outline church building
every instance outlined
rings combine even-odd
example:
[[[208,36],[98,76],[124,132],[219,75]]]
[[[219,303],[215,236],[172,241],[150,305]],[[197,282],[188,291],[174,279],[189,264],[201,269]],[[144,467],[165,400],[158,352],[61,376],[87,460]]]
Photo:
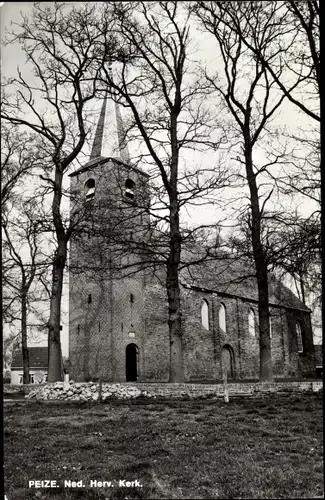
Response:
[[[114,273],[114,257],[103,246],[98,236],[98,226],[107,239],[127,212],[128,228],[120,222],[119,232],[127,234],[135,230],[145,241],[150,223],[149,211],[142,208],[150,206],[149,175],[131,164],[128,150],[124,143],[123,123],[118,105],[105,97],[102,104],[94,134],[89,161],[71,174],[71,218],[86,212],[87,231],[74,234],[70,242],[69,269],[69,344],[70,378],[76,381],[104,380],[114,382],[168,382],[170,357],[167,295],[163,285],[150,270],[144,268],[121,279]],[[185,382],[221,382],[223,367],[227,367],[228,381],[255,380],[259,379],[259,348],[257,284],[254,278],[238,279],[243,270],[238,262],[227,265],[216,262],[204,265],[190,276],[184,272],[180,275],[183,330],[182,334],[184,375]],[[292,378],[315,377],[315,358],[310,311],[290,290],[271,276],[269,288],[271,341],[274,378]],[[120,256],[126,263],[132,261],[132,248],[129,255]]]

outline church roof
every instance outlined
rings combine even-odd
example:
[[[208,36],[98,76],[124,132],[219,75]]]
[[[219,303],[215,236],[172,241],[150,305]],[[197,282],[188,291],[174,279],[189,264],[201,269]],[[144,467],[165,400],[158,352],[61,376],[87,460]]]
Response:
[[[245,262],[238,259],[234,260],[225,256],[224,258],[216,261],[206,262],[191,268],[190,273],[185,269],[181,272],[181,282],[186,287],[195,288],[212,292],[222,295],[241,298],[258,303],[258,295],[257,282],[253,266]],[[271,274],[269,276],[269,301],[270,305],[287,307],[286,308],[311,312],[310,310],[294,293]]]
[[[117,158],[113,157],[98,157],[86,163],[86,164],[70,174],[69,173],[69,177],[73,177],[79,174],[94,168],[102,164],[103,163],[107,162],[107,160],[112,160],[117,163],[121,164],[125,166],[131,170],[133,170],[139,173],[144,176],[149,178],[150,176],[148,173],[144,172],[140,169],[129,164],[127,164]]]

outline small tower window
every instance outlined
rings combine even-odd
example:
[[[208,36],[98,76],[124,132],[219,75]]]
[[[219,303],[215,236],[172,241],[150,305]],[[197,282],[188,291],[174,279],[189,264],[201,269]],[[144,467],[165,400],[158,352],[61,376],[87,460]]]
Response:
[[[255,326],[255,313],[252,308],[249,312],[248,319],[249,333],[251,336],[255,336],[256,335]]]
[[[92,177],[91,179],[88,179],[85,184],[86,197],[86,201],[93,199],[95,195],[95,181]]]
[[[134,301],[134,296],[131,292],[130,297],[130,302],[133,303]]]
[[[201,306],[201,323],[203,327],[207,330],[209,330],[209,308],[208,304],[206,300],[203,300]]]
[[[300,323],[296,322],[295,326],[296,328],[296,333],[297,343],[298,353],[303,353],[303,346],[302,331]]]
[[[132,180],[128,178],[125,182],[125,196],[130,199],[133,200],[135,196],[134,189],[135,191],[135,182]]]
[[[90,293],[88,296],[88,304],[91,304],[92,302],[92,296]]]

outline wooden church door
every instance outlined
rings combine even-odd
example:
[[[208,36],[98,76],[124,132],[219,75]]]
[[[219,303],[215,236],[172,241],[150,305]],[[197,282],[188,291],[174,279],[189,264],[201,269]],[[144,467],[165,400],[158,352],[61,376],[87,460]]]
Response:
[[[127,345],[126,350],[126,381],[128,382],[137,381],[138,377],[138,347],[134,343]]]

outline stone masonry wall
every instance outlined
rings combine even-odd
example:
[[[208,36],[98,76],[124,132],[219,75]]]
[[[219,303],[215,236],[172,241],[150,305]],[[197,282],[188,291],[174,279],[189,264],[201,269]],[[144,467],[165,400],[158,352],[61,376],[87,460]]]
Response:
[[[148,384],[142,383],[134,384],[130,383],[118,384],[107,384],[103,383],[101,389],[101,401],[107,401],[114,399],[128,399],[141,397],[150,398],[157,398],[161,397],[178,399],[183,398],[222,397],[224,394],[224,388],[223,384],[200,384],[154,383]],[[36,387],[30,386],[26,389],[28,399],[71,401],[77,401],[82,402],[99,400],[99,384],[89,383],[68,383],[58,382],[54,384],[48,384]],[[309,391],[316,392],[322,390],[323,385],[322,381],[313,381],[309,382],[289,382],[267,383],[254,383],[228,384],[228,393],[230,397],[239,396],[255,396],[272,393],[292,393]]]

